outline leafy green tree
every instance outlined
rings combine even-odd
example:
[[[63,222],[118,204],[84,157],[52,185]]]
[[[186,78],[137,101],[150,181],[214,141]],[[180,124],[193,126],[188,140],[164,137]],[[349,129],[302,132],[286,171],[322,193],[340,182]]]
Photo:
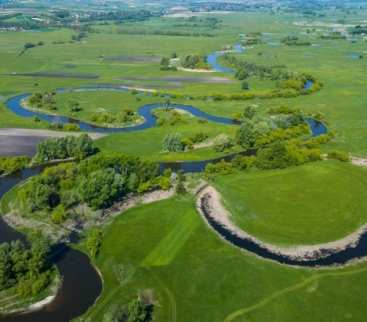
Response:
[[[178,133],[170,133],[164,137],[162,144],[163,151],[174,152],[180,152],[184,150],[184,146],[182,142],[182,138],[180,134]]]
[[[122,197],[126,191],[126,184],[125,179],[122,175],[118,173],[112,168],[107,168],[109,169],[99,170],[91,173],[80,182],[79,190],[82,200],[86,202],[88,205],[94,209],[98,209],[103,208],[110,206],[117,196]]]
[[[70,101],[69,104],[69,108],[70,112],[72,112],[73,113],[82,111],[82,109],[79,102],[77,101]]]
[[[250,88],[250,86],[248,82],[247,81],[243,81],[241,84],[241,89],[244,90],[249,90]]]
[[[128,308],[128,317],[126,321],[127,322],[145,322],[147,318],[148,314],[146,307],[139,298],[136,298],[129,303]]]
[[[103,235],[102,231],[99,229],[92,229],[94,230],[90,231],[87,237],[86,242],[86,246],[90,255],[92,258],[96,258],[102,243]]]
[[[254,146],[256,139],[255,131],[253,122],[246,118],[245,118],[242,123],[237,133],[237,143],[246,149],[248,149]]]
[[[248,105],[250,106],[246,106],[244,110],[243,117],[247,119],[252,120],[256,114],[257,112],[256,108],[252,105]]]

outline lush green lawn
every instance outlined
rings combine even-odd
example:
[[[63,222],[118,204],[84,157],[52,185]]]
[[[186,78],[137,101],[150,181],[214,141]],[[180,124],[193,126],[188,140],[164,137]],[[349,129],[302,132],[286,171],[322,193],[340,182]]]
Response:
[[[363,264],[333,271],[313,271],[293,268],[258,259],[252,255],[241,251],[225,243],[210,230],[196,212],[191,198],[175,198],[170,200],[132,209],[118,217],[106,231],[101,250],[96,262],[104,277],[104,286],[102,295],[95,306],[91,308],[84,318],[89,318],[93,321],[102,321],[104,313],[115,304],[122,305],[127,302],[140,291],[149,290],[153,292],[156,303],[154,309],[155,321],[176,322],[196,321],[205,322],[233,321],[254,322],[291,322],[295,321],[306,322],[344,321],[351,317],[353,321],[365,321],[363,306],[365,289],[367,285],[367,265]]]
[[[343,237],[367,222],[367,169],[335,161],[325,161],[283,170],[247,172],[216,178],[215,185],[221,193],[225,205],[232,214],[234,222],[243,229],[265,241],[281,244],[313,244],[335,240]]]

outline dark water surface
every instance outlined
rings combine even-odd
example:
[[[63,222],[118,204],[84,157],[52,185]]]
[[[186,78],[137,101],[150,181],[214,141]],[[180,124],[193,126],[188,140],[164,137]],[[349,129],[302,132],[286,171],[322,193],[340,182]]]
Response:
[[[62,285],[55,298],[50,304],[38,311],[25,314],[2,317],[0,317],[0,322],[66,322],[86,312],[88,308],[94,304],[102,290],[102,282],[100,276],[91,264],[88,257],[81,252],[70,248],[64,245],[58,245],[59,250],[58,255],[53,258],[54,263],[57,267],[63,279]],[[0,198],[14,186],[30,177],[38,174],[42,171],[43,167],[37,167],[32,169],[26,169],[17,173],[4,177],[0,177]],[[25,236],[8,226],[0,217],[0,243],[18,240],[25,241]]]
[[[348,247],[344,250],[341,250],[334,253],[329,253],[324,249],[322,258],[312,259],[312,258],[301,260],[293,259],[289,257],[274,253],[270,251],[261,245],[248,238],[240,237],[234,234],[225,227],[216,221],[210,216],[205,207],[201,207],[202,211],[208,223],[220,236],[233,245],[241,249],[245,250],[263,258],[275,261],[282,264],[305,267],[323,267],[346,264],[352,260],[358,259],[367,255],[367,232],[363,233],[361,237],[354,247]]]

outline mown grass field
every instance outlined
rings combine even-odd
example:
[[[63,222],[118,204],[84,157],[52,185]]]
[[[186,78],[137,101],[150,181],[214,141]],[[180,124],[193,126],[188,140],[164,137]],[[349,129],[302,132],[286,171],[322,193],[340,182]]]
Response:
[[[104,287],[102,295],[96,304],[83,318],[93,321],[102,321],[105,312],[115,304],[122,305],[140,291],[152,290],[155,300],[154,313],[156,321],[177,322],[195,321],[206,322],[220,321],[257,322],[312,321],[316,322],[349,320],[363,322],[365,318],[363,311],[364,292],[367,282],[367,265],[363,264],[341,269],[316,271],[293,268],[262,260],[226,244],[206,226],[196,211],[192,199],[180,197],[133,209],[123,214],[106,230],[100,254],[97,258],[96,263],[104,278]]]
[[[366,204],[367,173],[366,169],[337,161],[324,161],[282,170],[244,172],[217,178],[214,183],[221,193],[224,204],[231,214],[234,222],[240,227],[251,234],[263,240],[271,243],[291,245],[323,243],[339,239],[351,233],[367,222]]]

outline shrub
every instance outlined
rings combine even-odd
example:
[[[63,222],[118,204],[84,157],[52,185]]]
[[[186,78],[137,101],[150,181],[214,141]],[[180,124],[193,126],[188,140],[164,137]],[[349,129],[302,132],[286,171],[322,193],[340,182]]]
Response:
[[[66,123],[68,124],[64,124],[62,128],[64,131],[73,132],[79,132],[80,130],[80,128],[78,124],[72,123]]]
[[[90,231],[86,239],[86,246],[90,255],[93,259],[97,256],[101,246],[103,238],[103,234],[101,230],[99,229],[94,229]]]
[[[210,163],[206,165],[205,170],[205,175],[209,177],[211,176],[220,175],[224,175],[229,174],[233,172],[233,165],[229,162],[227,162],[223,160],[219,161],[221,162],[215,163]]]
[[[256,157],[254,156],[245,156],[237,155],[232,161],[233,166],[241,170],[246,170],[251,168],[255,165],[256,161]]]
[[[30,162],[30,158],[26,156],[21,156],[17,157],[0,157],[0,175],[7,174],[9,174],[25,168],[29,163]]]
[[[334,150],[329,152],[328,151],[327,158],[329,159],[333,159],[338,160],[344,162],[348,162],[350,161],[350,157],[349,157],[348,153],[347,153],[343,151]]]
[[[52,211],[51,218],[52,222],[56,224],[60,224],[64,222],[65,221],[67,217],[67,212],[66,214],[65,207],[61,204],[60,204]]]

